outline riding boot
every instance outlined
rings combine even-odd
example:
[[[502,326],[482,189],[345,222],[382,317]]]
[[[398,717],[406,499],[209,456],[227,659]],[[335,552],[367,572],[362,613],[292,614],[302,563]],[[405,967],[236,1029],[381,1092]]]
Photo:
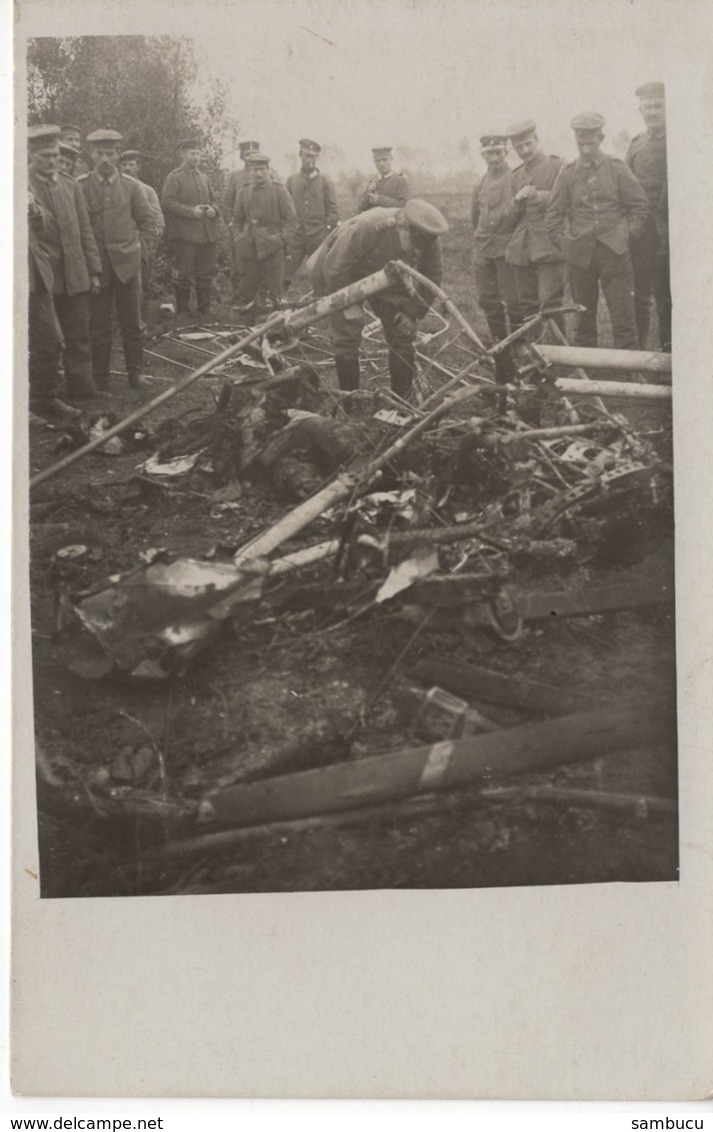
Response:
[[[190,284],[183,281],[174,281],[174,292],[176,308],[176,315],[189,312],[190,288]]]
[[[407,398],[412,391],[415,374],[415,351],[413,347],[401,347],[398,351],[390,349],[388,356],[391,389],[394,393],[403,398]]]
[[[359,388],[360,380],[360,367],[358,354],[350,354],[335,357],[335,366],[340,389],[346,391],[352,391]]]

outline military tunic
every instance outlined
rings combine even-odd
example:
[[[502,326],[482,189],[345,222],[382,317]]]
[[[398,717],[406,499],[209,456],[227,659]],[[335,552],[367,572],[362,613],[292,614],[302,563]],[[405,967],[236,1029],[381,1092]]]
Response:
[[[251,183],[251,173],[247,166],[242,169],[232,171],[228,176],[222,202],[223,214],[229,229],[231,237],[231,281],[233,292],[233,302],[239,302],[239,282],[240,278],[239,259],[236,247],[235,231],[231,220],[239,190]],[[282,184],[280,177],[271,169],[269,173],[271,182],[275,184]]]
[[[285,250],[297,229],[297,217],[291,196],[283,186],[272,182],[262,182],[246,185],[240,190],[230,219],[233,227],[236,252],[239,258],[240,280],[240,303],[250,304],[261,290],[273,299],[280,299],[283,290]]]
[[[642,185],[650,204],[651,215],[641,238],[632,248],[634,276],[636,316],[640,347],[645,350],[648,340],[652,294],[656,303],[659,328],[659,347],[664,350],[671,349],[671,312],[670,267],[667,231],[667,150],[665,133],[652,135],[646,131],[633,138],[626,156],[626,163]]]
[[[555,183],[546,215],[546,230],[554,245],[560,249],[569,266],[569,276],[573,300],[587,309],[577,318],[576,345],[597,346],[597,310],[600,283],[608,307],[616,348],[638,349],[633,297],[633,272],[629,246],[643,234],[649,213],[648,201],[640,185],[622,160],[600,153],[587,164],[579,158],[563,167]]]
[[[484,314],[493,339],[498,342],[508,334],[508,318],[511,330],[518,328],[522,321],[512,266],[506,260],[505,253],[515,227],[515,220],[510,211],[513,194],[511,169],[506,165],[498,170],[490,169],[475,183],[471,205],[471,221],[475,231],[474,274],[477,300]]]
[[[516,167],[512,175],[513,198],[507,212],[516,224],[506,250],[506,261],[513,266],[519,308],[523,321],[533,317],[540,309],[560,305],[563,299],[566,276],[566,268],[561,254],[550,241],[545,228],[545,212],[551,196],[551,191],[563,162],[560,157],[538,153],[532,162]],[[537,198],[515,201],[514,196],[527,185],[537,189]],[[561,316],[558,320],[560,328],[564,329]]]
[[[161,205],[166,218],[166,238],[170,241],[174,259],[174,271],[173,278],[177,309],[179,313],[188,311],[191,283],[195,286],[198,312],[204,314],[210,310],[213,277],[216,265],[219,209],[216,195],[206,173],[183,164],[166,176],[161,196]],[[196,215],[192,211],[198,205],[210,206],[215,210],[216,216]]]
[[[390,173],[370,181],[361,197],[357,207],[358,212],[366,211],[374,207],[403,207],[407,202],[409,194],[407,177],[403,174],[392,171]],[[376,194],[376,200],[372,202],[366,198],[372,193]]]
[[[313,253],[339,222],[338,208],[334,186],[328,177],[316,169],[310,173],[299,172],[287,178],[286,187],[292,197],[298,220],[298,227],[288,246],[284,286],[288,287],[305,258]]]
[[[30,193],[28,216],[28,257],[29,277],[28,300],[28,342],[29,352],[28,365],[30,410],[42,414],[57,394],[60,353],[63,343],[61,332],[54,310],[52,294],[54,284],[48,249],[44,243],[44,232],[48,216]]]

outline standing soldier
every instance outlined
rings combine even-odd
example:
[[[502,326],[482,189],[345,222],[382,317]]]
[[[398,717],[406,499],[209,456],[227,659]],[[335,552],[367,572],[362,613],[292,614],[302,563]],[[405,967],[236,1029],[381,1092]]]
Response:
[[[90,170],[88,165],[81,156],[82,138],[81,130],[78,126],[70,125],[65,125],[60,127],[60,142],[70,146],[76,153],[74,173],[75,178],[87,174]]]
[[[373,158],[378,172],[378,177],[374,177],[369,181],[357,207],[357,212],[362,212],[374,207],[402,207],[406,204],[408,197],[408,182],[406,176],[392,170],[392,147],[378,147],[372,149]]]
[[[210,312],[213,276],[215,271],[219,212],[216,195],[206,175],[198,169],[201,156],[201,144],[199,138],[193,137],[180,142],[179,148],[183,164],[167,175],[160,200],[167,220],[167,239],[171,242],[174,258],[174,288],[177,315],[188,312],[192,280],[195,286],[198,314],[206,316]]]
[[[291,282],[305,258],[313,254],[327,236],[340,223],[335,190],[331,180],[317,169],[316,161],[322,146],[310,139],[300,139],[299,144],[299,155],[301,163],[301,171],[287,178],[286,186],[293,200],[298,220],[297,230],[288,247],[285,277],[285,289],[289,288]]]
[[[243,169],[232,171],[228,176],[223,198],[222,211],[230,232],[231,252],[231,268],[232,304],[236,305],[240,303],[239,290],[239,259],[236,249],[236,237],[231,220],[239,191],[246,185],[250,183],[251,178],[248,157],[252,154],[260,152],[260,143],[256,141],[244,141],[239,143],[240,158],[243,163]],[[277,174],[270,168],[269,175],[271,181],[277,184],[281,183]]]
[[[140,186],[149,205],[154,219],[155,231],[151,239],[146,237],[142,238],[142,251],[141,274],[142,293],[144,300],[148,297],[154,256],[158,242],[165,229],[165,222],[158,196],[154,188],[139,178],[140,162],[140,153],[136,150],[126,150],[121,153],[120,160],[120,168],[123,173],[134,178]]]
[[[642,185],[649,201],[651,214],[642,237],[632,248],[634,276],[636,319],[640,348],[647,349],[652,293],[657,307],[660,350],[670,351],[672,303],[670,285],[670,266],[667,233],[667,167],[665,89],[662,82],[649,82],[639,87],[635,92],[640,101],[640,111],[647,129],[632,140],[625,159],[627,164]]]
[[[481,152],[488,167],[485,174],[478,179],[474,188],[471,209],[471,219],[475,232],[474,274],[477,300],[486,318],[493,340],[497,342],[508,335],[508,318],[511,332],[520,327],[522,320],[518,305],[513,268],[506,260],[505,253],[514,229],[514,220],[510,213],[513,195],[512,188],[512,173],[506,161],[508,138],[503,133],[487,132],[480,136]]]
[[[523,163],[514,169],[512,175],[513,197],[509,213],[515,221],[515,227],[506,251],[506,262],[512,265],[520,315],[523,321],[535,316],[541,309],[562,305],[566,276],[566,267],[561,254],[550,241],[545,228],[545,215],[554,183],[563,164],[561,157],[546,154],[540,149],[536,126],[534,120],[526,120],[508,127],[507,134],[515,151]],[[563,315],[555,317],[561,331],[564,332]]]
[[[148,387],[148,382],[142,375],[144,327],[140,312],[141,290],[141,241],[153,239],[154,219],[143,192],[134,179],[123,174],[118,169],[121,135],[113,130],[97,130],[87,136],[93,167],[92,172],[79,178],[102,263],[101,287],[90,299],[90,328],[92,368],[95,385],[101,390],[108,390],[111,364],[112,329],[112,307],[115,307],[121,332],[123,349],[129,384],[134,390]]]
[[[92,376],[89,327],[90,292],[94,296],[99,292],[102,263],[92,230],[83,193],[79,185],[69,176],[59,171],[60,147],[57,140],[58,128],[50,125],[30,128],[30,159],[28,176],[29,186],[35,200],[45,214],[42,241],[47,252],[53,278],[52,293],[55,309],[64,340],[63,363],[67,389],[70,399],[89,400],[97,396]]]
[[[432,204],[413,198],[401,209],[376,207],[353,217],[326,239],[307,264],[314,292],[320,295],[330,294],[381,269],[390,261],[399,259],[408,263],[438,286],[441,282],[443,267],[439,237],[448,232],[448,223]],[[416,366],[415,349],[417,320],[425,316],[433,303],[433,294],[416,284],[413,294],[399,283],[370,298],[368,303],[382,323],[389,350],[388,357],[391,388],[399,397],[407,397],[412,389]],[[359,350],[365,317],[361,306],[353,306],[330,316],[330,330],[334,346],[336,371],[340,389],[357,390],[360,380]]]
[[[297,229],[297,218],[292,198],[284,186],[270,180],[270,157],[253,151],[247,158],[251,173],[251,183],[239,190],[232,215],[228,218],[235,234],[235,245],[239,263],[240,283],[239,299],[242,310],[254,310],[258,297],[264,311],[279,305],[283,293],[285,250]]]
[[[597,314],[600,284],[609,310],[615,348],[637,350],[638,344],[634,305],[634,285],[630,244],[635,244],[645,230],[649,209],[645,193],[624,162],[601,152],[605,120],[599,113],[585,113],[571,119],[580,156],[563,167],[555,183],[546,215],[546,230],[554,245],[561,250],[567,263],[573,301],[586,307],[577,317],[575,344],[594,348],[597,344]]]

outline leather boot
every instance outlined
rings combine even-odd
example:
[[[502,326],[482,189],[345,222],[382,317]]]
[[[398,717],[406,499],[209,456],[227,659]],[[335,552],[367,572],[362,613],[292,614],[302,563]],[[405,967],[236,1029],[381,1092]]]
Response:
[[[90,374],[78,373],[66,375],[66,380],[67,392],[70,400],[83,402],[95,400],[98,392],[96,385]]]
[[[359,388],[360,380],[360,374],[359,355],[351,355],[335,356],[335,366],[340,389],[344,391],[352,391]]]
[[[403,398],[407,398],[412,391],[415,374],[415,350],[411,347],[394,350],[389,350],[388,359],[391,389],[394,393]]]
[[[196,290],[197,308],[200,315],[205,316],[210,314],[212,294],[212,283],[201,282],[196,285]]]
[[[178,315],[189,312],[190,287],[184,284],[174,283],[174,290],[176,313]]]

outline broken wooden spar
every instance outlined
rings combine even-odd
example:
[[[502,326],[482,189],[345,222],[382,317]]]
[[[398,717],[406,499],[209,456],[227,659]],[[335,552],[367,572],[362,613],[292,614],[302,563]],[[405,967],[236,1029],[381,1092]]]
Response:
[[[486,783],[491,786],[514,775],[548,771],[562,765],[582,762],[647,745],[675,741],[675,719],[672,707],[658,703],[627,710],[607,710],[587,712],[541,723],[520,726],[472,738],[402,749],[385,754],[212,791],[203,796],[199,806],[197,822],[214,826],[246,827],[340,811],[418,794],[450,790],[464,784]]]
[[[599,397],[621,397],[644,400],[671,401],[672,389],[670,385],[644,383],[608,381],[592,381],[579,378],[568,378],[562,377],[555,380],[555,387],[561,392],[571,395]]]
[[[587,693],[568,688],[560,688],[526,678],[519,675],[503,675],[478,666],[435,658],[419,662],[410,674],[424,684],[441,686],[452,693],[468,700],[484,701],[535,714],[561,716],[593,709],[596,698]]]
[[[667,353],[573,346],[568,344],[561,345],[538,344],[534,347],[550,365],[576,368],[581,367],[589,369],[616,369],[624,371],[653,373],[671,376],[672,368],[671,355]]]

